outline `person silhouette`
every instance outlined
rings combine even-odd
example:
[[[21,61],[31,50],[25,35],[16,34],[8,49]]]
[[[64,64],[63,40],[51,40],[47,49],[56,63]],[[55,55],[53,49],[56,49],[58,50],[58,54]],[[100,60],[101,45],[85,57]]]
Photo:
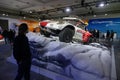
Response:
[[[28,39],[25,34],[28,32],[28,27],[26,23],[22,23],[19,27],[19,32],[17,37],[16,35],[13,45],[13,55],[16,60],[16,61],[18,65],[18,72],[16,77],[15,80],[21,80],[23,76],[25,80],[30,80],[30,74],[31,60],[31,54],[29,45],[28,40]]]

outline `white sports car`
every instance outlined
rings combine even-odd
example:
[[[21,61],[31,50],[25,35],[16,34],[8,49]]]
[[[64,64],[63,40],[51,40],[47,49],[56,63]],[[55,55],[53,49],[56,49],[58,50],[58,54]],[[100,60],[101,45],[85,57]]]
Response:
[[[83,29],[86,25],[81,19],[70,17],[66,17],[64,18],[63,19],[63,20],[56,21],[50,20],[45,20],[40,22],[41,31],[45,36],[49,37],[50,35],[54,35],[59,36],[59,40],[63,42],[71,42],[73,39],[78,40],[84,42],[89,42],[89,40],[92,34],[87,31],[83,30],[82,27]]]

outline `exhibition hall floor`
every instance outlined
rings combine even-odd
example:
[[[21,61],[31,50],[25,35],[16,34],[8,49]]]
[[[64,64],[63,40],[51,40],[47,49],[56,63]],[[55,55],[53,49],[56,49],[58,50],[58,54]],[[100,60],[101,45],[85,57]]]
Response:
[[[114,42],[113,46],[114,44],[114,48],[115,58],[116,67],[117,79],[118,80],[120,80],[120,41],[116,41],[118,42]]]
[[[10,63],[6,60],[8,56],[9,57],[12,53],[12,49],[10,45],[9,44],[5,45],[6,44],[0,44],[0,80],[14,80],[15,77],[17,72],[17,65]],[[39,74],[37,74],[31,71],[31,80],[52,80]]]
[[[8,44],[2,44],[4,43],[0,44],[0,80],[14,80],[15,77],[17,72],[17,65],[13,64],[8,62],[7,59],[10,55],[11,57],[12,51],[12,47]],[[120,41],[110,42],[102,42],[101,40],[101,43],[107,44],[105,45],[109,48],[111,48],[112,45],[114,47],[115,61],[116,66],[117,80],[120,80],[120,44],[119,46],[120,42]],[[31,80],[52,80],[46,77],[31,71]]]

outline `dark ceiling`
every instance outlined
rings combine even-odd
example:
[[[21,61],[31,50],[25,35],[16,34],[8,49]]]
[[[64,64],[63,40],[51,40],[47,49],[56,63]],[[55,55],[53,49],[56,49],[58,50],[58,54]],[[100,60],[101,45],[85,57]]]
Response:
[[[93,15],[98,14],[96,15],[105,14],[113,14],[120,13],[120,0],[0,0],[0,12],[1,16],[9,15],[10,16],[24,17],[38,19],[38,18],[42,19],[47,18],[59,18],[65,16],[73,15],[82,16],[86,16]],[[69,7],[73,10],[71,12],[67,13],[63,10],[67,7]],[[98,7],[98,5],[100,2],[104,2],[105,4],[105,6],[103,7]],[[3,15],[4,14],[6,15]]]

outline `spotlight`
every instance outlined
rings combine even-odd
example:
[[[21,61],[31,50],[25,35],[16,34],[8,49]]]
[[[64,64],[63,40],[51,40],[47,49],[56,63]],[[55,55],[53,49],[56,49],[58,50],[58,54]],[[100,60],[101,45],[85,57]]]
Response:
[[[71,13],[71,9],[72,8],[69,7],[65,8],[65,12],[69,13],[70,11]]]
[[[96,17],[96,15],[93,15],[93,17]]]
[[[109,5],[109,3],[105,4],[108,5]]]
[[[106,17],[108,14],[105,14]]]
[[[2,15],[5,16],[4,12]]]
[[[8,14],[5,15],[8,16]]]
[[[105,5],[104,1],[103,3],[102,1],[99,5],[99,7],[104,7]]]
[[[26,19],[25,15],[23,18]]]
[[[32,13],[32,11],[28,12],[31,13]]]

